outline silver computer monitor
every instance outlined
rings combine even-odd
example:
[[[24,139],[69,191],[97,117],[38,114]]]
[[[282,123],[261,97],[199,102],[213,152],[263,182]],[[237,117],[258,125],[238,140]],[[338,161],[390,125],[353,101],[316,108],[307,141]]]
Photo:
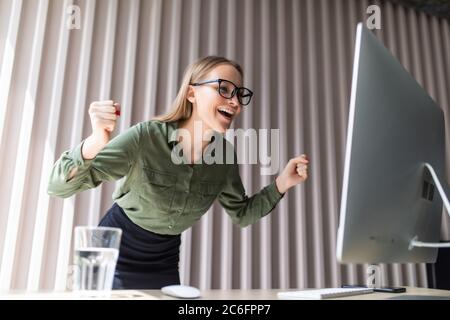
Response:
[[[448,186],[443,179],[445,150],[444,117],[443,112],[415,80],[372,33],[361,22],[357,27],[351,93],[340,217],[337,246],[337,257],[339,262],[347,263],[435,262],[438,249],[411,245],[423,243],[439,242],[443,203],[441,196],[448,192]],[[447,209],[449,208],[448,199],[444,199]]]

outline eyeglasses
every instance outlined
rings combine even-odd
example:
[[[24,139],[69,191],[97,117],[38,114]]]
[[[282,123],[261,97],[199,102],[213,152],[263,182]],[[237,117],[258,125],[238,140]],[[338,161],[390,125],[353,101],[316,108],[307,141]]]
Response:
[[[238,101],[241,105],[245,106],[249,104],[253,95],[253,92],[247,88],[243,87],[238,87],[232,82],[227,80],[221,79],[217,79],[213,80],[208,80],[203,82],[193,83],[190,85],[197,86],[206,84],[219,82],[219,85],[217,89],[219,94],[223,97],[227,99],[231,99],[237,94]]]

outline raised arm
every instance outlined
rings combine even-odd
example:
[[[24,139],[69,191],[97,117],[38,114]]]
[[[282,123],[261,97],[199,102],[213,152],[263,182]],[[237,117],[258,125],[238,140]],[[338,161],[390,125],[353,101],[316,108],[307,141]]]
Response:
[[[48,193],[50,195],[61,197],[68,197],[74,194],[97,186],[104,181],[116,180],[127,174],[133,164],[139,149],[140,125],[134,126],[110,141],[110,134],[114,129],[117,117],[115,111],[119,106],[110,101],[92,103],[89,110],[93,131],[89,137],[72,150],[65,151],[57,161],[54,166],[49,178]]]

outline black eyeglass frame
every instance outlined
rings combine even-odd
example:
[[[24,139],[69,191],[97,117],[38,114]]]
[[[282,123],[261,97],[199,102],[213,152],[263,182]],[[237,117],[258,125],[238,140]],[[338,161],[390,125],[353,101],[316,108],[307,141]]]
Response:
[[[241,99],[241,96],[237,95],[239,103],[243,106],[247,106],[251,101],[253,95],[253,91],[245,87],[239,87],[231,81],[218,78],[220,79],[208,80],[201,82],[192,83],[191,85],[194,86],[198,86],[211,83],[215,83],[218,82],[219,84],[217,90],[220,96],[227,99],[232,99],[240,89],[244,89],[248,91],[250,95],[250,97],[248,102],[244,104]],[[220,91],[220,87],[222,82],[226,82],[231,83],[234,87],[230,97],[224,96]]]

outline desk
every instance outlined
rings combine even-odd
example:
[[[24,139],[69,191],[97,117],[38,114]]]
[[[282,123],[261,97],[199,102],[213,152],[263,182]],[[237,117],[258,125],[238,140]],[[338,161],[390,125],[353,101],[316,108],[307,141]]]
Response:
[[[407,291],[404,293],[375,293],[346,297],[336,298],[336,300],[373,300],[398,299],[402,300],[421,299],[450,299],[450,291],[422,288],[406,287]],[[199,300],[203,299],[208,300],[278,300],[277,295],[278,291],[288,291],[277,289],[265,290],[255,289],[253,290],[203,290],[201,298],[194,300]],[[7,293],[0,293],[0,300],[77,300],[81,299],[72,292],[34,292],[12,291]],[[160,290],[114,290],[108,300],[178,300],[178,299],[164,295]]]
[[[256,289],[252,290],[202,290],[202,296],[198,299],[215,300],[278,300],[277,293],[281,291],[291,291],[289,290],[271,289],[269,290]],[[335,298],[335,300],[381,300],[393,298],[399,299],[399,297],[413,299],[417,299],[418,297],[422,297],[422,299],[443,298],[444,297],[450,300],[450,291],[422,288],[406,287],[406,293],[379,293],[379,292],[368,294],[345,297]],[[158,299],[177,299],[175,298],[169,297],[156,290],[149,290],[144,292]],[[292,291],[296,291],[293,288]]]

